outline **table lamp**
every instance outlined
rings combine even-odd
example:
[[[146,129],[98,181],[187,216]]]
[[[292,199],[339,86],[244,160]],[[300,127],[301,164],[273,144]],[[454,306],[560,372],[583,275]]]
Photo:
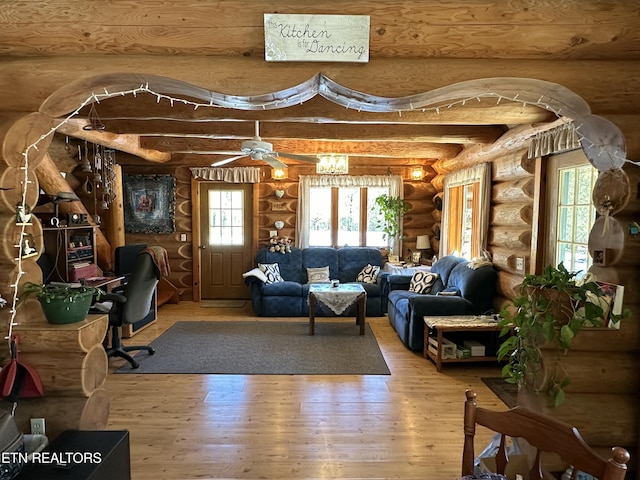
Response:
[[[429,235],[418,235],[416,243],[416,250],[419,250],[421,253],[420,258],[421,262],[428,259],[432,258],[433,252],[432,247],[431,247]]]

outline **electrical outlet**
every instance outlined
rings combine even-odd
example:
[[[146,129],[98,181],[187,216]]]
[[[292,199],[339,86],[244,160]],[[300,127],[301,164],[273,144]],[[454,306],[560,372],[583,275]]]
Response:
[[[180,241],[182,242],[186,242],[187,240],[187,234],[185,233],[181,233],[180,236]]]
[[[30,420],[31,426],[31,433],[34,434],[45,435],[45,419],[43,418],[33,418]]]
[[[524,271],[525,267],[525,261],[523,257],[517,257],[516,260],[516,269],[519,271]]]

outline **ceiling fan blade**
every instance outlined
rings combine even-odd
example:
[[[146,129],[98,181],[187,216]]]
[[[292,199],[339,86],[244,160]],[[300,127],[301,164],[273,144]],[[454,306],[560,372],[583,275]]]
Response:
[[[224,165],[246,156],[248,155],[244,154],[228,158],[211,164],[211,166],[215,167]]]
[[[282,157],[302,161],[314,163],[318,163],[319,161],[320,160],[316,157],[312,156],[293,154],[280,152],[274,152],[274,154],[279,156]]]
[[[262,156],[262,160],[266,162],[268,164],[273,168],[287,168],[287,165],[276,158],[273,155],[269,154],[263,154]]]

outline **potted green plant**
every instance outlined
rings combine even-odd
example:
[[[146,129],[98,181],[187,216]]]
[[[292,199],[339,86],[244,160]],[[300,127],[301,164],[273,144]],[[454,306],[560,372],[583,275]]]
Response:
[[[565,401],[565,390],[570,380],[562,366],[562,358],[570,350],[573,339],[584,328],[602,326],[608,313],[612,321],[618,321],[621,316],[613,314],[597,283],[591,280],[581,281],[576,279],[577,272],[570,272],[561,263],[557,267],[547,266],[540,275],[527,274],[519,288],[519,295],[501,311],[502,338],[506,338],[499,347],[497,354],[498,359],[507,361],[502,370],[502,376],[506,381],[537,395],[544,394],[555,408]],[[553,352],[550,359],[547,352]]]
[[[86,286],[75,286],[64,284],[39,284],[27,281],[24,285],[20,299],[21,303],[31,296],[38,298],[48,322],[54,324],[67,324],[79,322],[85,319],[93,302],[94,296],[98,299],[105,293],[100,289]]]
[[[397,243],[401,229],[401,220],[403,215],[409,209],[409,205],[404,199],[385,194],[382,194],[375,199],[374,208],[378,209],[381,215],[377,222],[376,227],[383,231],[383,238],[390,241],[393,252],[396,253]]]

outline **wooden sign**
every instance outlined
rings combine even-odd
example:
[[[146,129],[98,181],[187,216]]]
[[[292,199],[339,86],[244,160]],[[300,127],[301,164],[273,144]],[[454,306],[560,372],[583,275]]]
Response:
[[[370,17],[362,15],[338,15],[264,14],[265,46],[265,60],[282,62],[289,61],[306,61],[352,62],[365,63],[369,61],[369,37]]]
[[[271,206],[271,210],[274,211],[287,211],[287,202],[283,201],[281,202],[272,202]]]

